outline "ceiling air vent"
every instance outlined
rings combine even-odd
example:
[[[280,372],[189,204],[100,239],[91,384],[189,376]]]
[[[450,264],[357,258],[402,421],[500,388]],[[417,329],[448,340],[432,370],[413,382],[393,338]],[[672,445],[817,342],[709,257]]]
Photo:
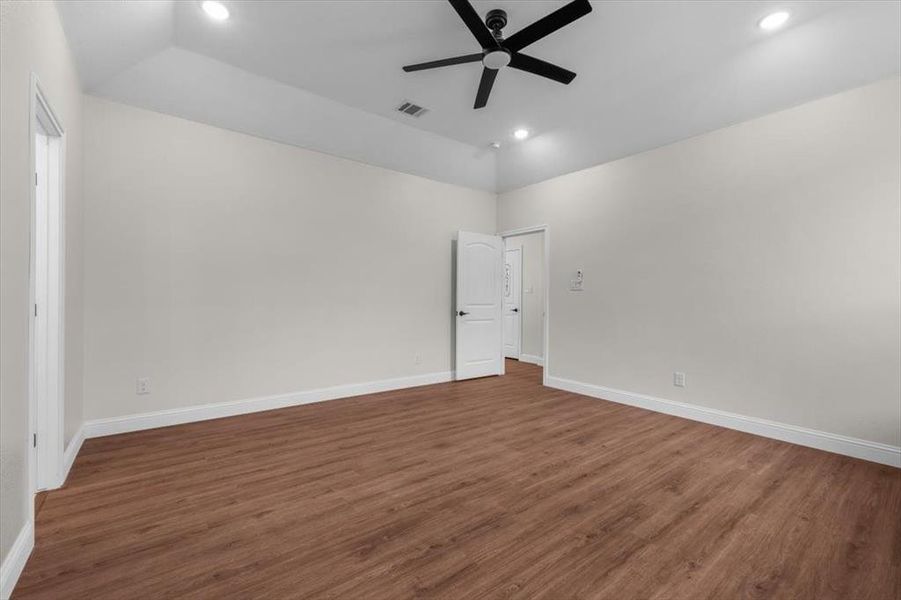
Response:
[[[408,101],[404,101],[402,104],[397,107],[396,111],[415,117],[420,117],[428,111],[427,109]]]

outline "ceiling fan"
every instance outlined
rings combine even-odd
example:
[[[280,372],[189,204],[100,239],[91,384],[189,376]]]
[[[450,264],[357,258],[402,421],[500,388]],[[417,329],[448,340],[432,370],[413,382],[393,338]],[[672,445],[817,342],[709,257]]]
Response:
[[[505,39],[500,31],[507,25],[507,13],[499,8],[488,12],[484,23],[468,0],[448,0],[482,48],[482,52],[404,66],[402,70],[409,72],[474,62],[482,62],[483,70],[473,109],[485,107],[499,69],[507,66],[548,78],[568,85],[577,73],[519,52],[523,48],[560,29],[592,11],[588,0],[574,0]]]

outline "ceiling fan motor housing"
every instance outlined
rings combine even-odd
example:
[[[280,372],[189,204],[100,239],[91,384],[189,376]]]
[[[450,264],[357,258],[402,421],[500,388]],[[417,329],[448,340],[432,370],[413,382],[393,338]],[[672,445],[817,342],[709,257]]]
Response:
[[[507,23],[507,13],[501,9],[493,9],[487,13],[485,22],[488,28],[494,32],[496,37],[499,35],[501,29],[505,27]]]

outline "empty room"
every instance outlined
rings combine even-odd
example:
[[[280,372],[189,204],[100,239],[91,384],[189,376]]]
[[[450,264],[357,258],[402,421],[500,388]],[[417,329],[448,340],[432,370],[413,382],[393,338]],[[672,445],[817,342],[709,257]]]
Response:
[[[0,600],[95,600],[196,599],[901,600],[901,0],[0,0]]]

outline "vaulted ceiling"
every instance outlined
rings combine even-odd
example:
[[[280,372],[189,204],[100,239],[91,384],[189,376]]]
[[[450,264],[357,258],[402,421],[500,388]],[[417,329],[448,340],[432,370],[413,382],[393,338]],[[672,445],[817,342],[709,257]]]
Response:
[[[471,187],[503,191],[666,144],[856,86],[901,73],[901,5],[897,2],[827,1],[594,1],[592,13],[529,47],[529,53],[577,72],[577,78],[567,86],[507,68],[500,72],[487,108],[472,110],[481,69],[479,62],[414,73],[403,73],[401,65],[479,51],[477,45],[452,8],[444,1],[223,1],[232,15],[226,22],[212,22],[194,0],[66,1],[57,3],[87,92],[119,101],[361,161]],[[509,14],[508,35],[557,8],[566,2],[492,0],[472,2],[481,16],[493,8],[504,8]],[[761,17],[778,8],[793,15],[785,29],[767,33],[756,26]],[[430,109],[418,119],[395,111],[404,99]],[[510,133],[522,126],[533,135],[520,143]]]

